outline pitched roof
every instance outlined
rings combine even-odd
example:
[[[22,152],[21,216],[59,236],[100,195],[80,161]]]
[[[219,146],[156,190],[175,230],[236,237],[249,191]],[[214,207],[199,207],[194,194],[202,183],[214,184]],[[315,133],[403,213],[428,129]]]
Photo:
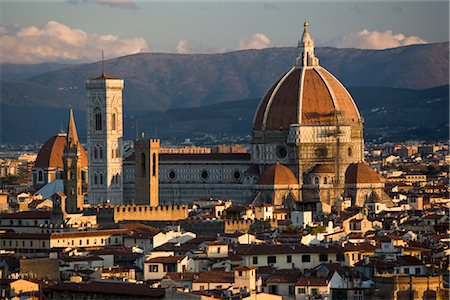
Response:
[[[212,271],[208,271],[200,273],[199,276],[194,282],[199,283],[234,283],[234,272],[227,272],[219,270],[210,270]]]
[[[50,233],[3,233],[5,234],[0,234],[0,240],[3,239],[14,239],[41,240],[49,240],[51,235]]]
[[[326,286],[329,284],[329,280],[327,278],[323,277],[309,276],[310,277],[302,276],[301,276],[298,281],[297,280],[296,286]]]
[[[164,256],[162,257],[157,257],[151,258],[146,261],[146,263],[155,263],[170,264],[174,264],[179,262],[183,260],[186,256]]]
[[[159,158],[162,163],[165,161],[251,161],[250,153],[208,153],[206,154],[159,154]]]
[[[0,219],[22,219],[20,220],[27,219],[50,219],[51,215],[51,211],[46,211],[36,210],[34,211],[24,211],[13,213],[1,213],[0,215]]]
[[[163,298],[165,294],[165,290],[162,288],[152,288],[146,285],[125,283],[97,282],[92,282],[88,283],[60,283],[44,288],[44,291],[48,292],[55,291],[66,293],[67,292],[73,295],[80,293],[100,294],[105,295],[119,295],[127,297],[128,296],[142,297]]]
[[[176,281],[192,281],[198,278],[198,277],[200,273],[196,272],[169,272],[162,278],[165,279],[170,279]]]
[[[124,229],[112,229],[108,230],[90,230],[86,231],[68,232],[56,233],[52,233],[51,238],[54,239],[74,238],[89,237],[103,236],[114,235],[123,235],[128,233],[128,230]]]
[[[240,255],[268,255],[276,253],[279,254],[304,253],[342,253],[343,249],[342,247],[335,245],[329,245],[328,247],[320,246],[308,246],[301,244],[294,244],[290,245],[282,244],[284,245],[264,244],[247,244],[245,245],[237,245],[235,248],[236,253]]]
[[[302,274],[298,271],[299,272],[276,272],[272,274],[270,274],[266,281],[266,283],[296,283],[301,275]]]
[[[334,173],[335,171],[333,165],[327,164],[317,164],[308,172],[310,173],[314,173],[318,174],[325,173]]]

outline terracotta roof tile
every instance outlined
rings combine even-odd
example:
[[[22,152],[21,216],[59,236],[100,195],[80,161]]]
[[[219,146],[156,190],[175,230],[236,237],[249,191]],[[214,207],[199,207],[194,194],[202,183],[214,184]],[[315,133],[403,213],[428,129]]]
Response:
[[[225,161],[250,161],[250,153],[209,153],[207,154],[159,154],[159,158],[161,162],[168,161],[212,161],[216,160]]]
[[[294,185],[298,184],[298,180],[290,169],[282,164],[276,163],[266,168],[263,173],[258,180],[257,184],[264,185]]]
[[[20,220],[29,219],[50,219],[51,215],[51,211],[41,211],[37,210],[35,211],[25,211],[13,213],[4,213],[0,214],[0,219],[22,219]]]
[[[381,181],[375,170],[365,163],[358,163],[350,164],[346,171],[345,176],[345,184],[353,184],[376,183],[381,183]]]
[[[47,292],[56,291],[64,293],[68,293],[75,295],[78,293],[101,294],[104,295],[114,295],[142,297],[151,297],[152,299],[156,299],[163,298],[165,294],[165,290],[161,288],[152,288],[146,285],[123,283],[89,282],[91,283],[60,283],[44,288],[44,291]]]
[[[63,169],[63,158],[64,148],[66,144],[66,133],[61,133],[52,137],[46,141],[39,151],[35,163],[35,168],[56,168]],[[88,158],[85,149],[79,144],[81,155],[81,162],[82,168],[87,168],[88,164]]]
[[[155,263],[170,264],[174,264],[179,262],[183,260],[186,256],[160,256],[162,257],[157,257],[151,258],[146,261],[146,263]]]
[[[253,127],[254,130],[273,130],[288,129],[290,124],[297,124],[300,118],[298,117],[299,107],[301,108],[301,124],[322,125],[336,124],[336,118],[338,118],[341,124],[351,125],[354,124],[361,124],[361,120],[356,106],[352,98],[348,92],[338,80],[322,67],[318,66],[313,68],[306,68],[304,74],[303,81],[301,76],[302,69],[292,68],[277,81],[262,99],[255,115]],[[301,89],[302,95],[299,94]],[[339,111],[338,115],[335,111]]]
[[[335,171],[333,165],[323,164],[317,164],[308,172],[311,173],[319,174],[323,173],[335,173]]]

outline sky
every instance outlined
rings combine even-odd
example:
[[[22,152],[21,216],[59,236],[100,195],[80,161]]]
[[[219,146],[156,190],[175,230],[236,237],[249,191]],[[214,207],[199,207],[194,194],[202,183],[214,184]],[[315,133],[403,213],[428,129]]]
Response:
[[[98,0],[12,1],[0,0],[0,63],[11,63],[30,64],[46,62],[82,62],[99,61],[102,48],[107,58],[143,52],[198,53],[218,53],[246,49],[295,46],[303,30],[303,22],[308,19],[310,32],[317,46],[348,47],[367,49],[382,49],[415,44],[449,41],[449,2],[417,1],[284,1],[169,1]]]

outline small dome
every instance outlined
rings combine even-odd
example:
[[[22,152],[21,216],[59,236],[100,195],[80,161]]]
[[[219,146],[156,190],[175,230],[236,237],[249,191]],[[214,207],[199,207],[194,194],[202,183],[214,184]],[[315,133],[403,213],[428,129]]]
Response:
[[[66,139],[67,135],[64,133],[59,133],[46,141],[39,151],[35,163],[35,168],[57,168],[62,169],[64,168],[62,159],[66,143]],[[80,144],[81,148],[81,160],[82,168],[86,168],[88,164],[87,161],[87,155],[83,147]]]
[[[362,163],[358,163],[350,164],[346,171],[345,176],[345,184],[362,184],[366,183],[371,184],[381,183],[381,181],[375,170],[370,167],[370,166],[366,164],[361,162]]]
[[[287,167],[281,164],[277,163],[272,165],[265,169],[265,170],[258,180],[257,184],[262,185],[294,185],[298,184],[298,180],[292,171]]]
[[[63,163],[62,158],[66,141],[66,133],[61,133],[52,137],[45,142],[38,153],[35,163],[35,167],[40,168],[58,168],[63,169]]]
[[[335,169],[334,169],[333,165],[323,164],[317,164],[311,169],[309,173],[319,174],[323,173],[327,173],[327,174],[331,173],[335,173]]]

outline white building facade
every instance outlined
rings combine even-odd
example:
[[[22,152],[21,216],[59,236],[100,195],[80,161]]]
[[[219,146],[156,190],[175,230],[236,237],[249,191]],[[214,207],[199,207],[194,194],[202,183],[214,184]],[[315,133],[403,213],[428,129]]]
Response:
[[[87,80],[86,85],[87,113],[87,147],[89,159],[89,185],[88,190],[89,204],[109,203],[119,205],[123,203],[123,175],[122,164],[123,132],[122,109],[122,90],[125,82],[121,79],[108,77],[103,72],[101,76]]]

